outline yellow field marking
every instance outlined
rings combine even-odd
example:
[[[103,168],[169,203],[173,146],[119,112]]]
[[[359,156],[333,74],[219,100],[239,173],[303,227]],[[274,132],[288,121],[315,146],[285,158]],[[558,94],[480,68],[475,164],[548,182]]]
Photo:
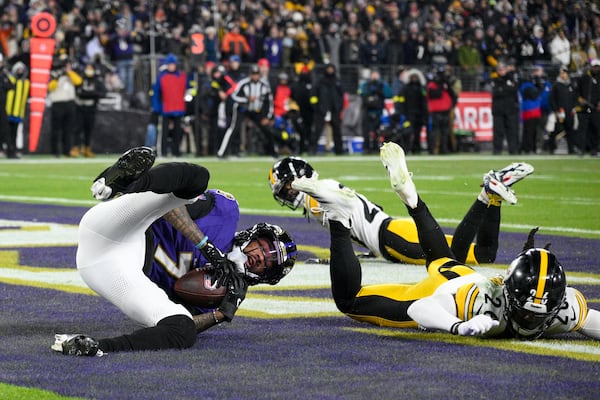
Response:
[[[547,339],[532,341],[523,341],[511,339],[488,339],[450,335],[446,333],[422,332],[411,330],[399,330],[375,328],[344,328],[352,331],[381,336],[403,339],[430,341],[491,348],[502,350],[546,356],[560,357],[593,362],[600,362],[600,342],[592,340],[582,342],[578,342],[568,339]]]

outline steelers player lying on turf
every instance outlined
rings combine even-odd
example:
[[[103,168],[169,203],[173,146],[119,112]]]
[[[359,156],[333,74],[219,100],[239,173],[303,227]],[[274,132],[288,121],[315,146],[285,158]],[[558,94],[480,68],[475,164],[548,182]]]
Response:
[[[531,165],[521,162],[513,163],[498,171],[491,170],[483,176],[482,188],[476,199],[456,229],[454,235],[446,237],[457,259],[471,264],[490,263],[495,261],[498,248],[498,238],[501,216],[501,205],[504,200],[514,205],[517,201],[514,191],[510,187],[535,171]],[[393,218],[384,211],[382,207],[371,202],[364,195],[357,193],[356,200],[351,203],[353,224],[351,228],[352,239],[357,243],[369,249],[371,255],[383,257],[389,261],[413,264],[424,264],[426,256],[418,240],[417,230],[413,221],[408,218]],[[327,221],[323,220],[322,207],[318,200],[309,194],[293,189],[291,183],[296,177],[318,177],[317,171],[306,161],[298,157],[287,157],[276,162],[269,172],[269,183],[275,200],[283,206],[287,206],[294,210],[301,207],[308,218],[313,217],[326,225]]]
[[[260,283],[276,283],[291,270],[295,262],[296,246],[286,232],[274,225],[261,224],[235,235],[232,250],[226,255],[214,245],[191,218],[185,206],[196,202],[205,193],[209,179],[207,168],[188,163],[165,163],[152,168],[155,158],[152,148],[137,147],[123,154],[116,163],[101,173],[93,183],[92,192],[95,198],[103,201],[89,210],[82,218],[79,228],[79,244],[77,252],[77,268],[85,283],[96,292],[144,327],[130,334],[98,340],[87,335],[73,334],[57,334],[52,349],[67,355],[102,355],[109,352],[191,347],[195,342],[197,334],[223,321],[230,322],[245,297],[248,285]],[[156,254],[154,244],[147,246],[146,229],[162,216],[188,239],[210,264],[211,278],[215,286],[226,287],[223,299],[216,309],[197,314],[169,297],[166,292],[149,279],[143,270],[145,262]],[[178,250],[182,256],[189,247],[183,246]],[[183,238],[175,234],[173,240]]]
[[[455,258],[438,224],[417,192],[406,165],[402,148],[394,143],[385,143],[381,149],[381,160],[388,171],[392,187],[402,200],[416,225],[420,242],[425,252],[428,277],[413,285],[395,283],[361,286],[361,265],[353,250],[351,238],[351,227],[354,223],[352,207],[358,196],[354,191],[334,181],[303,177],[293,181],[292,186],[297,190],[305,192],[319,201],[329,225],[331,244],[330,271],[333,297],[338,309],[354,319],[382,326],[439,330],[465,336],[512,337],[527,339],[575,331],[600,340],[600,311],[589,309],[584,297],[578,290],[567,286],[564,271],[556,256],[546,248],[535,248],[534,235],[537,229],[532,230],[522,252],[511,263],[504,278],[487,278]]]

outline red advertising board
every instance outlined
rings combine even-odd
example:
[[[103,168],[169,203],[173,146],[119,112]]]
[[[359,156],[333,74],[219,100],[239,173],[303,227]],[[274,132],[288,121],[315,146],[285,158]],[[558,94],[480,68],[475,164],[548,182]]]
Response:
[[[493,134],[493,123],[491,105],[492,105],[491,94],[487,92],[461,92],[459,96],[458,102],[455,108],[455,129],[475,131],[475,137],[477,141],[491,141]]]

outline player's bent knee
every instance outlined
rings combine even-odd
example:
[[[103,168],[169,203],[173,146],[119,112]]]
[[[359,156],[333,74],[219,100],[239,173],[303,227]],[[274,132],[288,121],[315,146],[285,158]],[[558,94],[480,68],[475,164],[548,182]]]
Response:
[[[189,316],[183,315],[173,315],[165,318],[158,322],[157,325],[167,329],[170,347],[182,349],[192,347],[196,340],[196,330],[194,322]]]
[[[334,298],[335,303],[339,311],[343,313],[351,313],[354,302],[354,298],[350,299]]]

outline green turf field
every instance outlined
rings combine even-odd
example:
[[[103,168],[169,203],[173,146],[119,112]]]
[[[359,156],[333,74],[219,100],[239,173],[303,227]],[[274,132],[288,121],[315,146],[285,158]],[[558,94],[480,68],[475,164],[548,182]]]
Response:
[[[408,156],[408,165],[413,174],[418,190],[442,225],[454,225],[459,221],[479,190],[482,175],[491,168],[499,169],[513,161],[527,161],[536,167],[535,173],[514,187],[519,200],[518,205],[505,207],[503,214],[502,229],[508,231],[526,231],[532,226],[540,226],[545,233],[595,238],[600,237],[600,214],[595,207],[600,203],[600,158],[561,156],[532,156],[520,158],[479,154],[475,155],[427,156]],[[106,155],[92,159],[60,159],[44,156],[30,156],[18,161],[0,160],[0,200],[73,205],[94,205],[89,189],[92,179],[104,168],[112,163],[119,155]],[[211,185],[233,193],[237,198],[243,213],[273,215],[292,215],[290,210],[280,207],[272,200],[266,177],[273,160],[266,158],[244,158],[236,160],[220,161],[214,158],[184,158],[179,160],[202,164],[211,171]],[[373,201],[381,205],[392,215],[406,216],[405,209],[391,191],[385,171],[378,157],[357,155],[343,157],[323,156],[307,159],[323,178],[334,178],[366,195]],[[160,158],[157,162],[171,161]]]

